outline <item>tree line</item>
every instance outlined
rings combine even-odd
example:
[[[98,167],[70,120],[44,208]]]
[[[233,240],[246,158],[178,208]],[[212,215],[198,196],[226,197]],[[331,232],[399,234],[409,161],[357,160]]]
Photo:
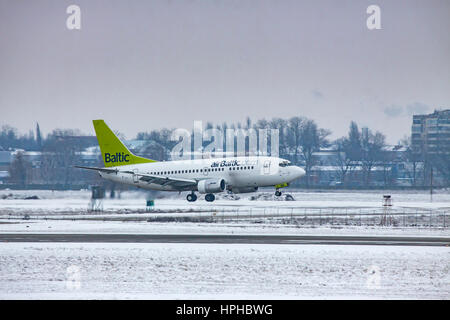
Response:
[[[432,168],[449,184],[450,175],[447,169],[450,165],[450,161],[447,157],[440,161],[426,163],[425,156],[412,152],[410,139],[406,138],[399,142],[406,151],[400,153],[401,158],[394,158],[397,154],[386,151],[386,138],[383,133],[366,128],[360,128],[356,122],[351,121],[347,135],[335,140],[330,140],[331,130],[320,128],[314,120],[303,117],[292,117],[288,119],[274,118],[269,120],[261,119],[254,122],[248,117],[244,123],[227,123],[215,124],[209,121],[205,128],[216,128],[224,132],[228,129],[279,129],[279,156],[304,167],[307,176],[301,181],[306,187],[313,186],[320,161],[316,153],[325,148],[334,150],[333,166],[337,169],[337,178],[343,186],[349,186],[356,178],[362,186],[371,186],[375,167],[379,172],[382,167],[384,186],[391,186],[395,184],[395,172],[393,164],[400,165],[413,185],[425,185],[429,183],[427,179],[429,173],[426,169],[427,165]],[[97,145],[96,139],[83,139],[83,135],[78,129],[55,129],[45,137],[41,136],[38,123],[35,131],[20,136],[17,130],[9,126],[2,126],[0,133],[0,145],[4,150],[17,149],[33,150],[42,152],[39,168],[32,173],[31,165],[18,153],[9,169],[11,182],[25,184],[32,179],[41,183],[70,185],[81,181],[98,182],[95,175],[72,168],[82,162],[81,152],[87,147]],[[170,152],[177,142],[171,139],[174,129],[164,128],[147,132],[139,132],[134,139],[147,141],[141,147],[132,151],[139,155],[161,161],[170,159]],[[101,166],[102,162],[100,156],[97,160],[97,165]],[[205,148],[209,141],[204,141]]]

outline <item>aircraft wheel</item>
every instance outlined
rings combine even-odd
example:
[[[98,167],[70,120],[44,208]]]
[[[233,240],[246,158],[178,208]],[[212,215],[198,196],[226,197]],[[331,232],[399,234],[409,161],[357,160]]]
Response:
[[[276,190],[275,194],[277,197],[281,196],[282,193],[280,192],[282,191]]]
[[[186,198],[188,202],[195,202],[197,200],[197,196],[193,193],[189,194],[188,194]]]
[[[208,194],[205,196],[205,200],[209,202],[211,202],[215,200],[215,198],[214,194]]]

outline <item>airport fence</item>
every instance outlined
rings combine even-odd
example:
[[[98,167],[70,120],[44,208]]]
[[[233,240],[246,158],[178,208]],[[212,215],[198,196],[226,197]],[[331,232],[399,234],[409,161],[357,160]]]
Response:
[[[242,206],[197,206],[191,207],[188,211],[175,209],[169,210],[164,209],[146,210],[107,210],[99,212],[57,212],[50,214],[39,212],[20,213],[16,212],[0,212],[0,219],[15,220],[83,220],[110,221],[136,221],[159,222],[207,222],[211,223],[240,222],[264,224],[282,224],[300,226],[381,226],[450,229],[450,208],[435,209],[413,208],[378,209],[370,208],[357,208],[353,207],[343,208],[328,208],[288,207],[284,206],[274,207]]]
[[[437,210],[415,209],[405,208],[402,210],[376,210],[365,208],[300,208],[290,207],[259,208],[236,208],[232,213],[228,210],[216,210],[211,213],[211,220],[215,222],[244,221],[256,223],[275,223],[310,226],[385,226],[404,227],[437,228],[449,228],[450,222],[450,209]]]

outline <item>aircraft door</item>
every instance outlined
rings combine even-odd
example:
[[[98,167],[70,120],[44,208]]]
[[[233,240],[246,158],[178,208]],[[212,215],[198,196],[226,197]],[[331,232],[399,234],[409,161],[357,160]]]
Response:
[[[270,160],[266,160],[263,165],[263,171],[264,175],[269,175],[270,173],[270,166],[271,162]]]

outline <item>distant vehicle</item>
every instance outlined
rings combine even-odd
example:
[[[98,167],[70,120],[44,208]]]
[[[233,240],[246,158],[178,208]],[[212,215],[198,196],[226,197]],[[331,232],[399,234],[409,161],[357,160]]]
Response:
[[[95,167],[75,166],[78,168],[98,171],[102,178],[116,182],[135,186],[144,189],[164,191],[191,191],[186,198],[190,203],[197,200],[196,191],[202,194],[206,194],[205,200],[209,202],[216,200],[214,194],[228,190],[233,193],[244,193],[257,191],[259,187],[275,187],[275,196],[281,196],[281,188],[288,186],[290,182],[305,175],[305,171],[301,168],[293,165],[287,160],[279,158],[262,156],[258,157],[253,156],[243,157],[169,161],[160,162],[134,155],[128,149],[110,129],[103,120],[93,120],[93,122],[105,167],[103,168]]]

